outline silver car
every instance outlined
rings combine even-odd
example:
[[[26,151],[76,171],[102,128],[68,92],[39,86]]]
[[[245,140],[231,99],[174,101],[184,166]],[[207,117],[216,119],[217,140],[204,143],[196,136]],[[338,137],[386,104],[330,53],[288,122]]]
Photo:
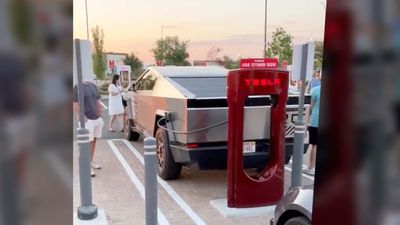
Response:
[[[311,225],[312,210],[313,202],[313,185],[301,187],[291,189],[284,197],[280,200],[275,209],[274,216],[270,221],[270,225]]]

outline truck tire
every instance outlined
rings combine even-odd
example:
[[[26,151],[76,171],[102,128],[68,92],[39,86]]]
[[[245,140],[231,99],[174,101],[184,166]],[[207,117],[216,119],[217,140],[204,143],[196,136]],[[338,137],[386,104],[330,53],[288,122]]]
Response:
[[[134,125],[134,124],[133,120],[129,119],[128,118],[126,122],[124,122],[124,134],[127,140],[130,141],[137,141],[140,137],[140,133],[137,132],[132,130],[132,128]]]
[[[161,178],[165,180],[169,180],[178,179],[181,173],[182,167],[182,165],[175,162],[172,155],[170,148],[168,136],[165,130],[159,127],[158,128],[155,137],[157,142],[157,146],[158,168],[158,174]]]
[[[303,216],[299,216],[301,217],[295,217],[288,220],[283,224],[285,225],[311,225],[311,221],[307,218]]]

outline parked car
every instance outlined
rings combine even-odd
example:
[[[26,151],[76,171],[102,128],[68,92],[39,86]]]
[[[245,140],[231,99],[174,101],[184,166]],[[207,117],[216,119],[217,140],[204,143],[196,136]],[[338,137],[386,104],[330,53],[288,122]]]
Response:
[[[313,198],[313,185],[301,187],[291,189],[278,203],[275,209],[274,216],[270,221],[270,225],[311,225],[312,212]]]
[[[164,179],[175,179],[179,178],[182,166],[195,164],[201,169],[225,169],[227,165],[227,125],[228,115],[227,90],[227,78],[228,70],[218,66],[179,67],[175,66],[167,66],[163,67],[149,67],[137,80],[132,90],[128,92],[129,96],[125,134],[128,140],[137,141],[141,134],[147,137],[155,137],[157,141],[157,153],[159,162],[158,175]],[[269,156],[269,140],[270,123],[269,118],[272,99],[268,96],[252,96],[247,99],[245,106],[244,131],[244,168],[259,168],[265,166]],[[292,155],[294,131],[294,123],[297,117],[298,101],[298,94],[291,91],[287,104],[286,151],[286,164]],[[307,95],[305,108],[309,109],[310,96]]]

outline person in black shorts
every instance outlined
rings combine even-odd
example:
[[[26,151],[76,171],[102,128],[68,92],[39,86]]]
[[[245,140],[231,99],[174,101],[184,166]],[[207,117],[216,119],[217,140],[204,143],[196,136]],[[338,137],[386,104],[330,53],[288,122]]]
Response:
[[[308,129],[309,133],[309,144],[311,145],[311,149],[309,163],[308,168],[304,170],[305,173],[310,175],[314,175],[315,173],[316,155],[318,140],[318,125],[319,119],[320,97],[320,90],[321,86],[320,85],[311,89],[311,102],[310,107],[311,111],[308,119],[309,125]]]

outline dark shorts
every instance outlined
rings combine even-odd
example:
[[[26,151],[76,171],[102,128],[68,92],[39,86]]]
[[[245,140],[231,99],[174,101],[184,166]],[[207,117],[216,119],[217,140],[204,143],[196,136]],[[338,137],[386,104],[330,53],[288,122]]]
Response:
[[[309,134],[309,144],[313,145],[317,145],[318,143],[318,129],[317,127],[313,127],[309,126],[308,128]]]

